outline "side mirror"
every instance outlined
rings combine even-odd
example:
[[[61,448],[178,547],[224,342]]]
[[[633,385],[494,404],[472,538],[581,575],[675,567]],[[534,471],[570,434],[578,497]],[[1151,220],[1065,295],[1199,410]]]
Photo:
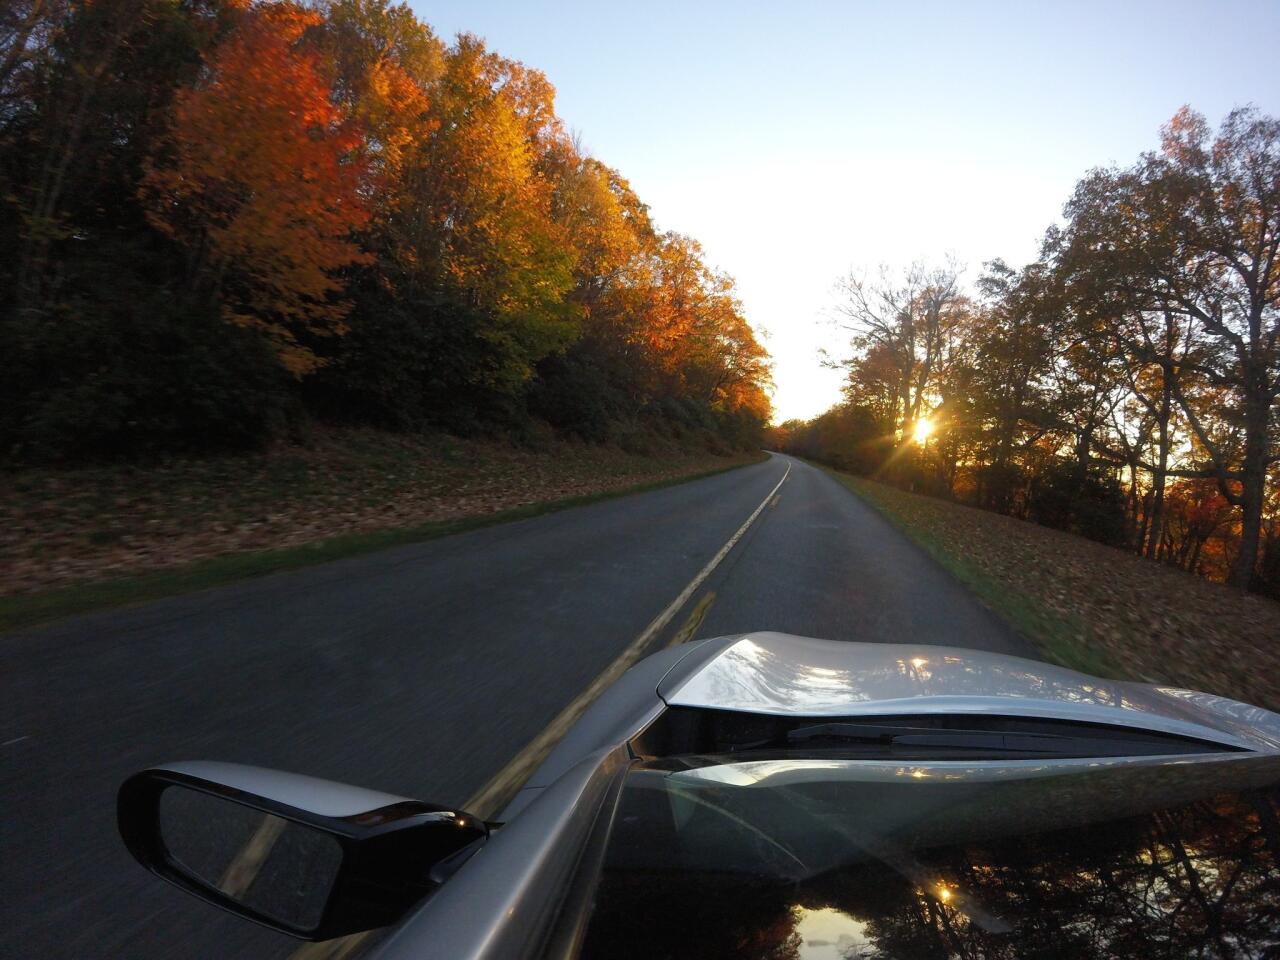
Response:
[[[400,797],[295,774],[235,764],[202,762],[170,764],[131,776],[119,789],[117,809],[119,830],[130,852],[147,869],[211,904],[302,939],[322,940],[388,925],[429,894],[488,838],[488,827],[479,818]]]

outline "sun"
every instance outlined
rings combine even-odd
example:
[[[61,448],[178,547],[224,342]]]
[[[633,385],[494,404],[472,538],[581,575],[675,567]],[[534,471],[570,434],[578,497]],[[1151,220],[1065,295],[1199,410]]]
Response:
[[[931,421],[925,417],[916,421],[914,425],[913,432],[914,439],[917,444],[923,445],[933,433],[935,428]]]

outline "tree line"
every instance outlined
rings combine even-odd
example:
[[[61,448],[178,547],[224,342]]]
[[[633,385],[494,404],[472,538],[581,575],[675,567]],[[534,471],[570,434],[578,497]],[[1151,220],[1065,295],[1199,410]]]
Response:
[[[523,432],[540,424],[593,441],[619,441],[652,430],[724,447],[755,443],[769,417],[767,356],[747,324],[731,278],[712,269],[695,239],[659,230],[624,177],[582,149],[554,111],[554,88],[540,72],[491,51],[474,35],[443,42],[405,6],[381,0],[319,0],[313,3],[194,0],[10,0],[0,19],[0,459],[77,459],[259,444],[309,417],[404,428]]]
[[[1161,147],[1126,167],[1093,170],[1080,181],[1064,209],[1064,222],[1047,230],[1038,260],[1020,268],[990,261],[972,289],[964,289],[958,265],[917,266],[900,273],[851,274],[838,284],[837,318],[851,336],[843,403],[810,422],[785,424],[775,443],[848,469],[1088,536],[1201,574],[1280,597],[1280,205],[1280,121],[1250,108],[1236,109],[1214,133],[1201,115],[1183,107],[1162,130]]]

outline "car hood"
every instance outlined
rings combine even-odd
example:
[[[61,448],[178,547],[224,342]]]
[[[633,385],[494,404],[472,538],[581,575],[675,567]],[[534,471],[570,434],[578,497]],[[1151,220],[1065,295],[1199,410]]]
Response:
[[[1127,726],[1212,741],[1229,746],[1269,752],[1280,751],[1280,715],[1234,700],[1171,686],[1107,680],[1038,661],[962,648],[916,644],[886,644],[831,641],[770,632],[747,633],[724,646],[696,670],[662,680],[657,692],[668,705],[789,716],[875,716],[925,714],[979,714],[1046,718]]]

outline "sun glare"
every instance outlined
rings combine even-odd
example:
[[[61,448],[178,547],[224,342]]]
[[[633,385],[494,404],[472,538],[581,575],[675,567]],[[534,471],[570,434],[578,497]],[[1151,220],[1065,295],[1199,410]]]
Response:
[[[926,418],[922,418],[915,423],[913,431],[914,439],[917,444],[923,445],[934,432],[934,426],[930,420]]]

